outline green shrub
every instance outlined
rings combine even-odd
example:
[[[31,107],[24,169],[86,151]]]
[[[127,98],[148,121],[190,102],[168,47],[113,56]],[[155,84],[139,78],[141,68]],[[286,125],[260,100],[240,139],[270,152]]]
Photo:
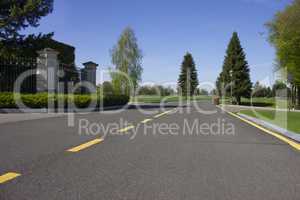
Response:
[[[90,105],[94,105],[91,103],[97,103],[97,98],[94,97],[89,95],[74,95],[74,104],[75,104],[77,108],[86,108],[90,106]]]
[[[104,107],[118,105],[126,105],[129,101],[130,98],[128,96],[124,95],[108,95],[110,96],[105,96],[103,99],[103,105]]]
[[[0,108],[15,108],[16,106],[14,101],[13,94],[11,93],[1,93],[0,96]]]
[[[21,98],[24,104],[29,107],[32,108],[47,108],[48,106],[48,98],[52,101],[54,100],[54,95],[48,97],[48,95],[49,94],[42,93],[40,94],[31,94],[21,95]]]
[[[35,94],[21,94],[21,98],[23,103],[30,108],[48,108],[48,100],[55,102],[56,106],[59,103],[63,102],[63,105],[60,105],[60,107],[67,107],[69,102],[73,102],[77,108],[86,108],[92,105],[97,105],[97,107],[102,106],[106,107],[108,106],[125,105],[129,102],[129,97],[124,95],[109,95],[104,97],[100,97],[94,94],[90,95],[66,95],[58,94],[58,95],[43,93],[39,93]],[[13,93],[0,93],[0,108],[17,108],[16,102],[15,102]]]

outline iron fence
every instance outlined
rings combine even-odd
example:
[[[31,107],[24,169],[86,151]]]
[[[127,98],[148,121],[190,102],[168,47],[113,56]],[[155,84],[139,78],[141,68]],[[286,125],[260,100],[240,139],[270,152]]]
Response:
[[[32,71],[36,71],[37,65],[36,58],[1,58],[0,56],[0,92],[13,92],[14,90],[15,83],[19,76],[23,73],[30,70]],[[21,87],[21,91],[19,92],[26,93],[36,93],[36,73],[33,73],[35,74],[29,76],[22,82]]]
[[[59,66],[59,71],[62,72],[59,78],[60,86],[61,84],[63,88],[60,89],[60,92],[62,92],[66,94],[70,92],[70,88],[67,88],[71,85],[76,85],[79,81],[80,83],[80,69],[75,66],[75,64],[68,64],[60,63]]]
[[[0,92],[14,92],[14,89],[16,81],[22,73],[29,71],[33,72],[33,74],[29,76],[22,82],[21,87],[21,93],[37,93],[37,74],[36,76],[37,63],[36,58],[4,58],[0,57]],[[61,72],[58,79],[63,88],[60,88],[60,92],[65,93],[70,92],[68,86],[74,85],[80,81],[81,75],[81,70],[74,65],[76,64],[69,64],[59,63],[59,72]]]

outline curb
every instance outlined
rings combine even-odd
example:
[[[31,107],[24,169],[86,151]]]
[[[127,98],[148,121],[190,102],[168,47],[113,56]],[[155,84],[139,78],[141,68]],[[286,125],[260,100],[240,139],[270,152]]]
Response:
[[[120,109],[127,106],[127,107],[131,105],[124,105],[122,106],[114,106],[104,107],[100,109],[96,109],[92,111],[87,111],[83,109],[81,110],[83,111],[75,112],[69,112],[66,110],[61,109],[63,110],[58,109],[58,112],[57,112],[53,109],[41,108],[43,109],[25,109],[21,110],[16,108],[10,109],[0,109],[0,114],[16,114],[37,113],[59,113],[57,114],[64,113],[80,113],[93,112],[97,112],[111,110],[115,110]]]
[[[231,112],[227,111],[220,106],[217,106],[217,107],[225,112],[230,115],[241,120],[242,121],[254,127],[259,129],[264,132],[288,144],[297,150],[300,151],[300,143],[296,142],[296,141],[289,138],[281,134],[268,129],[261,126],[255,123],[240,116]]]
[[[274,111],[272,110],[281,111],[289,111],[289,110],[287,109],[278,108],[268,107],[251,106],[237,105],[224,104],[220,104],[220,108],[221,107],[236,108],[244,110],[242,109],[248,109],[263,110],[269,110]],[[290,111],[294,112],[300,112],[300,110],[291,110]]]
[[[12,114],[27,113],[48,113],[48,110],[46,109],[28,109],[24,110],[16,109],[12,108],[14,109],[7,109],[3,108],[5,109],[0,109],[0,114]]]
[[[279,133],[295,141],[300,143],[300,134],[295,133],[287,130],[278,126],[263,120],[258,119],[242,114],[238,113],[238,115],[257,124],[262,126],[266,128]]]

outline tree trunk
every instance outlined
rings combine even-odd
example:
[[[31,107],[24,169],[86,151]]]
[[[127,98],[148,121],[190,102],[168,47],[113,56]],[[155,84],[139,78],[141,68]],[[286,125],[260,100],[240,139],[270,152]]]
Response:
[[[290,98],[290,102],[288,108],[289,106],[289,110],[294,108],[295,106],[295,99],[296,101],[295,96],[295,87],[293,83],[291,87]]]
[[[297,86],[297,109],[299,109],[300,107],[300,86]]]
[[[292,106],[294,110],[296,107],[297,100],[297,96],[296,91],[297,93],[297,88],[294,84],[293,86],[292,95],[293,97]]]
[[[242,97],[238,96],[237,95],[236,100],[237,105],[240,105],[241,103],[241,98]]]

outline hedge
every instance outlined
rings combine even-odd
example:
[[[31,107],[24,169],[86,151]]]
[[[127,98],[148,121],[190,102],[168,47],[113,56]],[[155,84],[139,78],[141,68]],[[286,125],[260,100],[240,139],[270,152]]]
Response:
[[[60,103],[61,105],[58,107],[67,107],[69,102],[73,102],[77,108],[86,108],[91,105],[96,105],[98,109],[102,105],[105,107],[109,106],[126,105],[129,101],[129,97],[124,95],[112,95],[101,97],[94,94],[90,95],[66,95],[58,94],[58,95],[43,93],[39,93],[35,94],[21,94],[20,96],[23,102],[27,107],[32,108],[48,108],[48,99],[49,99],[56,104]],[[0,108],[17,108],[16,102],[15,102],[13,93],[0,93]]]

